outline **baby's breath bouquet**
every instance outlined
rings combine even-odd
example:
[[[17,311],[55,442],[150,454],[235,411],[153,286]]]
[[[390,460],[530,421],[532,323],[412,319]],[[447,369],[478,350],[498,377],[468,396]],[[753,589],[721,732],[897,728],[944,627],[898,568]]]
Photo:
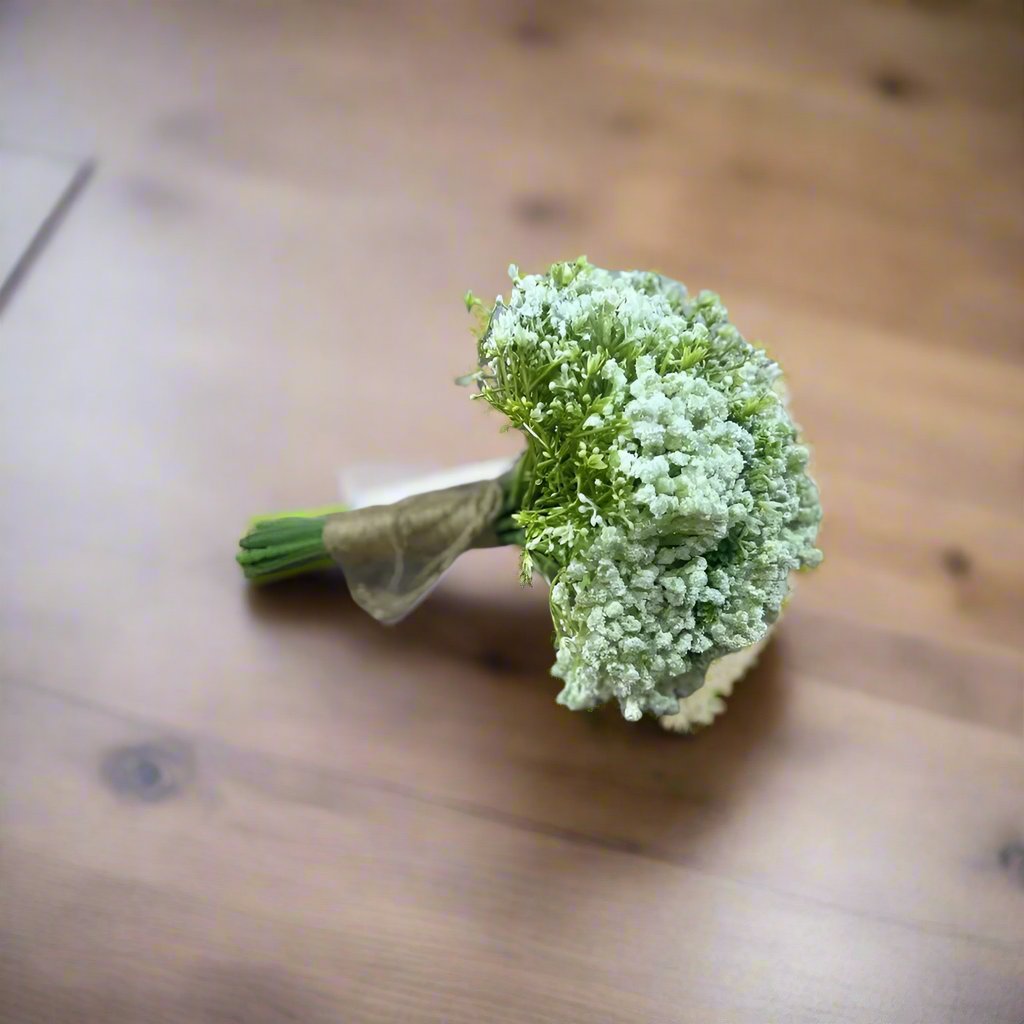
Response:
[[[340,564],[357,602],[382,621],[396,621],[421,599],[462,550],[505,543],[520,547],[523,582],[538,574],[549,583],[555,654],[552,674],[564,682],[557,701],[573,710],[590,709],[614,698],[629,721],[653,713],[670,727],[684,730],[709,722],[763,643],[788,595],[791,573],[821,561],[815,544],[821,513],[816,486],[807,472],[808,454],[788,413],[779,366],[732,327],[717,295],[707,291],[691,297],[682,285],[656,273],[604,271],[581,259],[553,265],[547,274],[522,276],[513,266],[511,298],[488,305],[467,294],[467,307],[478,316],[478,368],[465,379],[523,435],[526,450],[501,477],[409,497],[395,504],[343,511],[263,517],[242,540],[238,560],[255,582]]]

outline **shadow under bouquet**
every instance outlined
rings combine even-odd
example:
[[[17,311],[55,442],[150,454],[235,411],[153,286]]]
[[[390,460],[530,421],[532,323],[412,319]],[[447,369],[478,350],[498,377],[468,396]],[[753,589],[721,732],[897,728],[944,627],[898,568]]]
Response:
[[[477,316],[478,368],[459,382],[470,384],[524,436],[525,450],[500,476],[411,495],[391,504],[259,517],[241,541],[237,558],[249,580],[260,583],[338,565],[357,603],[381,622],[396,623],[424,597],[460,554],[472,548],[515,544],[520,550],[523,583],[539,575],[550,584],[555,676],[564,683],[556,700],[572,710],[591,709],[614,698],[628,721],[658,715],[666,727],[684,731],[709,723],[724,707],[723,698],[756,657],[788,597],[791,572],[817,565],[822,555],[815,545],[821,513],[816,486],[807,471],[808,452],[790,415],[778,365],[741,336],[715,293],[688,294],[684,286],[657,273],[605,271],[581,259],[553,265],[546,274],[522,276],[511,266],[512,294],[489,305],[467,293],[466,307]]]

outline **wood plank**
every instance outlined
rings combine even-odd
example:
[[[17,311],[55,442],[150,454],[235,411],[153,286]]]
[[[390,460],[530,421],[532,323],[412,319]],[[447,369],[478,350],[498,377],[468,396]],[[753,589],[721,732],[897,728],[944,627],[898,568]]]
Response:
[[[549,712],[553,686],[536,677],[543,623],[535,607],[517,618],[511,610],[480,607],[475,616],[461,600],[449,605],[420,610],[388,665],[379,656],[395,646],[389,634],[354,617],[341,631],[325,609],[315,632],[288,611],[260,613],[266,646],[302,669],[286,690],[271,687],[273,660],[224,680],[214,703],[207,686],[196,686],[187,656],[177,659],[184,676],[177,692],[151,692],[151,707],[164,729],[187,730],[202,716],[207,732],[235,737],[257,750],[372,775],[400,787],[413,777],[443,798],[525,813],[519,799],[537,803],[536,787],[545,790],[539,814],[549,827],[569,826],[653,847],[658,856],[683,859],[707,828],[719,841],[702,851],[701,864],[741,874],[746,870],[775,885],[799,878],[798,890],[810,897],[843,892],[865,913],[881,890],[889,910],[953,927],[958,920],[1014,921],[999,885],[963,887],[940,902],[918,889],[897,891],[927,838],[929,862],[912,868],[922,880],[934,869],[937,884],[961,863],[997,862],[997,833],[1020,824],[1020,742],[965,725],[839,691],[805,697],[788,673],[783,649],[752,682],[745,706],[738,696],[728,720],[699,744],[670,747],[658,730],[632,730],[609,715],[596,719]],[[854,879],[848,861],[821,866],[816,843],[789,844],[779,834],[787,824],[807,840],[806,828],[827,836],[860,813],[869,815],[868,832],[887,852],[860,865]],[[995,790],[983,803],[953,782],[963,774],[953,749],[965,745],[964,761],[985,765],[978,784]],[[719,800],[733,783],[750,795],[734,827],[719,836]],[[698,822],[685,815],[668,835],[659,808],[675,798],[698,807]],[[932,824],[886,834],[887,823],[907,813],[916,800]],[[486,636],[489,621],[493,632],[515,630],[507,649]],[[945,838],[946,814],[964,823],[957,835]],[[129,673],[128,648],[121,643],[114,652]],[[318,598],[308,591],[300,596],[310,614]],[[750,851],[748,829],[766,834]],[[460,652],[456,639],[479,621]],[[872,809],[861,808],[864,788],[872,793]],[[585,799],[592,790],[606,795],[598,802]],[[445,760],[429,756],[439,748],[448,752]],[[779,806],[781,792],[798,797]],[[886,794],[874,791],[888,775]]]
[[[803,688],[779,727],[751,736],[752,717],[742,715],[665,762],[666,738],[649,731],[629,774],[610,777],[599,767],[620,744],[613,731],[590,738],[591,764],[561,763],[557,744],[540,763],[506,754],[528,739],[523,732],[491,737],[491,757],[472,757],[458,792],[438,792],[424,777],[383,778],[250,752],[70,703],[27,688],[9,685],[4,691],[4,773],[15,796],[4,803],[5,867],[24,880],[15,893],[5,889],[3,920],[18,938],[8,962],[28,983],[8,987],[29,1005],[52,986],[69,1007],[83,990],[104,1010],[149,1004],[182,1015],[182,998],[245,1000],[242,965],[271,960],[270,994],[291,1004],[309,986],[310,1012],[356,1020],[400,1019],[404,1011],[424,1020],[518,1020],[543,1004],[550,1021],[587,1021],[599,1002],[608,1020],[678,1020],[672,1005],[696,1019],[724,1019],[772,1004],[800,1007],[795,1019],[870,1021],[881,1004],[898,1019],[956,1020],[965,1010],[991,1022],[1013,1021],[1020,994],[1021,918],[1010,903],[1017,881],[999,862],[999,851],[1024,806],[1019,748],[918,713],[894,712],[855,696]],[[81,966],[69,975],[30,950],[52,927],[60,913],[63,954]],[[181,938],[197,931],[207,937],[208,960],[196,966]],[[795,965],[784,975],[758,967],[752,951],[770,945],[775,960]],[[797,848],[813,860],[786,868],[781,886],[776,872]],[[793,748],[814,760],[816,771],[794,770]],[[841,989],[833,983],[837,957],[849,968],[857,955]],[[117,982],[129,959],[135,964],[130,989]],[[891,949],[910,943],[918,956],[894,959]],[[484,789],[502,790],[500,806],[478,797]],[[221,963],[230,980],[209,994]],[[383,982],[390,994],[375,1007],[372,990]],[[909,816],[912,827],[893,832],[891,821]],[[882,842],[886,857],[863,856]],[[100,936],[104,960],[90,956]],[[447,951],[442,969],[430,951]]]

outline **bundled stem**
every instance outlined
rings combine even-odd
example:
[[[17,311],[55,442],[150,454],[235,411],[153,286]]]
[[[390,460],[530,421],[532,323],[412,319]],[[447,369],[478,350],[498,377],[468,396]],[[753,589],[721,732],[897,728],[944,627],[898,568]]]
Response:
[[[345,506],[338,505],[320,509],[267,515],[254,518],[247,533],[240,541],[236,558],[247,578],[256,583],[269,583],[307,573],[328,569],[333,565],[323,541],[323,529],[329,515],[345,512]]]
[[[330,518],[345,515],[346,507],[339,505],[309,510],[261,516],[252,520],[249,530],[240,541],[236,558],[247,578],[257,584],[268,583],[308,573],[326,570],[335,565],[324,539],[324,528]],[[526,459],[521,459],[513,470],[500,481],[505,495],[500,515],[493,524],[494,533],[500,545],[522,545],[523,533],[516,519],[524,488],[523,469]],[[437,491],[418,496],[428,503]]]

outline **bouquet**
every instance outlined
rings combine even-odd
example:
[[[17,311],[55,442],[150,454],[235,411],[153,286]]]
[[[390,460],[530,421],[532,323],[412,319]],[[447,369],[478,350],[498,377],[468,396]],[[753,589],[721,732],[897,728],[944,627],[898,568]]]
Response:
[[[258,518],[242,539],[238,559],[248,579],[260,583],[338,565],[357,603],[381,622],[396,623],[424,597],[460,554],[472,548],[509,544],[519,548],[523,583],[538,575],[549,583],[554,652],[552,675],[563,681],[558,703],[582,711],[615,699],[628,721],[650,714],[682,732],[709,723],[763,644],[789,593],[791,573],[817,565],[822,556],[815,543],[822,511],[798,429],[789,414],[779,366],[733,327],[718,296],[705,290],[691,297],[683,285],[656,273],[606,271],[580,259],[554,264],[546,274],[522,276],[513,265],[511,296],[488,305],[468,292],[465,305],[477,317],[477,369],[461,379],[523,435],[525,449],[498,478],[460,484],[369,508],[320,510]]]

